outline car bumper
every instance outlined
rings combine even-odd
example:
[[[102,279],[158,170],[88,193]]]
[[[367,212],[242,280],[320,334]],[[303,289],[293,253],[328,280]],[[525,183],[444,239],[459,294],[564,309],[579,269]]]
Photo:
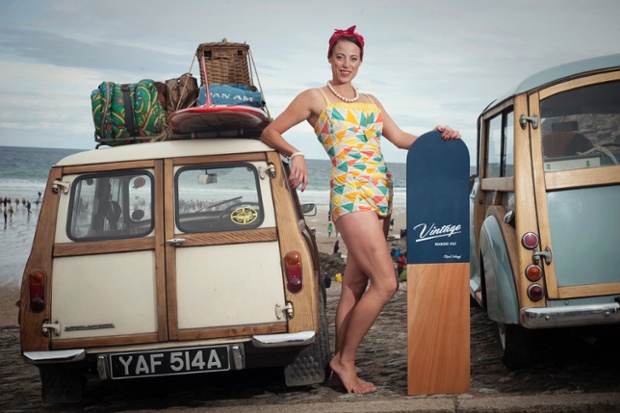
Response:
[[[23,354],[24,358],[28,363],[37,365],[44,364],[49,364],[68,363],[79,362],[85,359],[86,355],[86,351],[83,349],[77,349],[73,350],[64,350],[42,351],[24,352]]]
[[[247,339],[234,343],[204,342],[199,345],[195,342],[189,343],[180,347],[155,345],[144,346],[125,350],[128,355],[134,354],[136,358],[143,356],[146,360],[152,353],[161,358],[161,353],[176,350],[180,353],[190,347],[226,347],[229,361],[229,370],[241,370],[246,368],[246,357],[243,342],[249,343]],[[315,341],[316,335],[314,331],[303,331],[297,333],[258,335],[254,335],[249,342],[256,348],[267,350],[272,349],[308,346]],[[70,350],[58,350],[27,352],[23,354],[26,361],[35,365],[76,363],[85,360],[88,352],[84,349],[72,349]],[[99,354],[96,350],[97,369],[100,379],[104,380],[112,378],[110,357],[115,353],[124,353],[118,349],[112,351],[108,350]],[[177,355],[174,363],[181,362]],[[158,366],[160,360],[156,359]]]
[[[523,327],[534,329],[587,326],[590,325],[596,325],[615,324],[620,323],[620,303],[608,303],[606,304],[580,305],[561,307],[527,308],[520,309],[520,315]]]
[[[315,340],[316,335],[314,331],[303,331],[296,333],[280,334],[258,335],[253,335],[253,345],[258,348],[290,347],[297,346],[304,346],[312,344]]]

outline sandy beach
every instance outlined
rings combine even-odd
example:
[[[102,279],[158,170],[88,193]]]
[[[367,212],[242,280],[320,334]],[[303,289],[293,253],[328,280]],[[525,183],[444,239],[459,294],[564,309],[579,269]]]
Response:
[[[0,262],[0,326],[12,326],[17,325],[18,313],[18,307],[15,305],[19,298],[19,285],[30,250],[36,227],[37,211],[33,211],[33,215],[29,218],[18,210],[10,222],[0,235],[0,249],[2,258]],[[306,217],[308,225],[316,230],[316,235],[319,251],[332,254],[335,241],[339,240],[340,251],[344,257],[347,253],[346,246],[340,237],[333,232],[330,237],[327,231],[327,205],[317,205],[318,209],[316,216]],[[399,236],[400,230],[406,228],[406,215],[404,207],[395,207],[393,215],[394,221],[393,234]]]

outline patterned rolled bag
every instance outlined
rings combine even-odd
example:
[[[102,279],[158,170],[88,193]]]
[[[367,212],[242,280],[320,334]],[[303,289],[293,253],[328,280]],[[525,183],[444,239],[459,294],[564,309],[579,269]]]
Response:
[[[165,112],[159,101],[157,88],[153,80],[146,79],[132,84],[118,84],[111,82],[103,82],[91,93],[92,112],[96,135],[100,141],[111,146],[129,143],[135,141],[143,141],[143,139],[131,139],[138,137],[156,136],[162,133],[166,126]]]

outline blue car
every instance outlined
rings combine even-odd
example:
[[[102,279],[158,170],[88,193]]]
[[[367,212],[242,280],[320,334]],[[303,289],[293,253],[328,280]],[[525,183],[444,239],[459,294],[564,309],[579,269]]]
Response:
[[[620,53],[571,63],[548,69],[526,78],[507,94],[494,101],[483,111],[478,120],[477,174],[471,181],[470,213],[471,233],[471,258],[470,291],[472,300],[486,310],[490,319],[496,322],[503,363],[510,368],[520,368],[532,362],[535,330],[620,324]]]

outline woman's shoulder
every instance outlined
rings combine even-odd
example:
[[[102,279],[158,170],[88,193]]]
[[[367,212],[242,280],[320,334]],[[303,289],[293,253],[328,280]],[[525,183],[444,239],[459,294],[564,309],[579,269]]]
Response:
[[[368,93],[360,93],[365,96],[365,97],[370,103],[374,103],[378,105],[380,105],[380,103],[378,99],[377,99],[375,95]]]
[[[325,92],[322,92],[320,87],[314,87],[316,88],[311,88],[303,91],[297,96],[307,99],[322,99],[323,97],[323,93]]]
[[[312,88],[303,91],[299,93],[295,99],[304,107],[309,109],[310,112],[314,115],[318,115],[322,111],[325,106],[325,99],[323,94],[319,88]]]

